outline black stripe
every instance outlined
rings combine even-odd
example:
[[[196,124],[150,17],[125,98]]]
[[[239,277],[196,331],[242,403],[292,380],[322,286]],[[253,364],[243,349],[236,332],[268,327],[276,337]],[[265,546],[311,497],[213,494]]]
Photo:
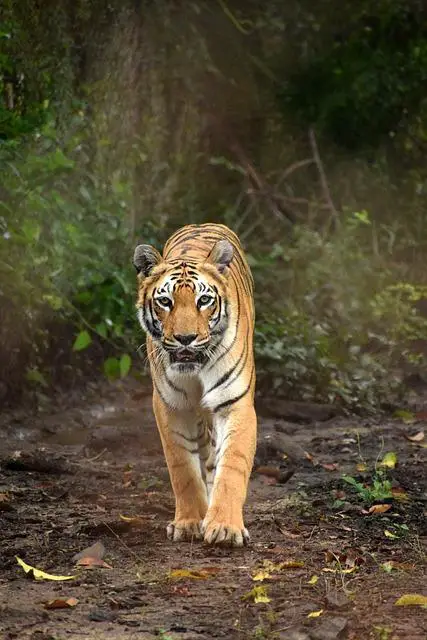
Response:
[[[164,397],[159,388],[153,376],[152,377],[153,386],[163,402],[164,402],[164,404],[170,407],[170,406]]]
[[[241,357],[242,357],[244,352],[245,354],[244,361],[243,361],[241,366],[235,376],[232,377],[232,378],[223,389],[227,388],[237,379],[244,369],[245,366],[249,355],[249,328],[248,328],[244,351],[242,352]],[[238,360],[240,361],[241,358]]]
[[[240,323],[240,299],[237,295],[237,317],[234,337],[229,347],[219,355],[215,361],[207,370],[208,371],[215,367],[220,360],[228,354],[233,347],[237,339],[238,335],[238,331]]]
[[[219,447],[216,448],[215,453],[216,459],[224,445],[231,436],[233,432],[229,431],[224,438]]]
[[[245,352],[245,348],[240,355],[239,359],[233,365],[227,372],[223,374],[211,388],[207,391],[206,391],[204,395],[206,395],[223,384],[223,383],[227,381],[236,369],[240,363],[242,359]]]
[[[183,394],[185,398],[187,398],[187,394],[186,391],[176,386],[169,378],[166,373],[167,372],[164,372],[164,376],[165,380],[173,390],[182,394]]]
[[[226,408],[231,406],[244,397],[249,391],[251,387],[252,383],[254,369],[252,369],[251,377],[248,385],[244,391],[240,394],[239,395],[224,402],[218,405],[213,409],[213,413],[216,413],[222,409]]]

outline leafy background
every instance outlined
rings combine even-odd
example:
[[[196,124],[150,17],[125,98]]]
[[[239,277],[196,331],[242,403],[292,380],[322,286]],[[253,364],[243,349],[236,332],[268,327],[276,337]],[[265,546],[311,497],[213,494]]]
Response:
[[[144,372],[143,337],[135,319],[135,276],[129,259],[138,240],[161,247],[168,235],[182,224],[207,221],[225,222],[241,236],[256,279],[257,327],[256,331],[259,389],[288,397],[338,402],[351,409],[369,410],[404,394],[408,379],[421,378],[425,362],[426,306],[425,302],[427,98],[426,93],[427,46],[426,11],[422,2],[324,0],[257,3],[237,0],[187,3],[86,0],[47,2],[5,0],[1,9],[0,48],[0,402],[13,404],[27,397],[40,405],[53,389],[81,384],[82,377],[102,373],[112,380]]]

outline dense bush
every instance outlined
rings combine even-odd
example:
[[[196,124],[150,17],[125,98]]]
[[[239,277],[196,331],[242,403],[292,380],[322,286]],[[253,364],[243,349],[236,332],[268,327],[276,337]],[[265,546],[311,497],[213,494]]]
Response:
[[[427,294],[426,286],[400,281],[404,267],[392,262],[392,256],[386,254],[385,236],[383,255],[377,244],[373,248],[369,217],[366,212],[348,215],[339,231],[327,234],[304,227],[296,228],[291,243],[273,246],[269,256],[250,256],[258,287],[258,319],[256,333],[259,378],[266,381],[270,389],[272,380],[276,393],[341,403],[354,408],[364,409],[377,406],[398,390],[402,377],[402,371],[414,364],[422,366],[426,360],[418,353],[419,343],[427,331],[427,321],[417,305]],[[381,247],[381,238],[375,237]]]
[[[256,345],[260,388],[291,397],[314,398],[365,409],[378,404],[398,387],[403,370],[422,368],[426,329],[424,259],[427,242],[425,222],[427,101],[425,94],[427,38],[422,8],[418,2],[367,2],[293,0],[289,3],[214,3],[202,0],[177,6],[164,0],[151,3],[93,0],[47,3],[42,12],[35,0],[6,0],[0,38],[0,397],[15,400],[27,386],[41,391],[79,379],[82,368],[116,378],[138,370],[141,334],[135,319],[135,276],[129,260],[137,238],[161,246],[169,233],[182,224],[209,220],[228,223],[242,237],[255,275],[257,316]]]
[[[90,172],[86,146],[88,132],[83,112],[76,115],[68,137],[61,139],[55,127],[49,124],[20,145],[5,145],[1,151],[2,175],[2,198],[0,214],[0,307],[1,311],[0,344],[4,383],[17,387],[23,386],[22,377],[46,387],[55,375],[54,363],[46,361],[46,355],[56,338],[56,347],[67,353],[82,351],[95,341],[107,347],[105,353],[115,353],[104,362],[104,371],[111,377],[127,373],[134,358],[135,314],[134,303],[135,277],[131,263],[132,245],[128,221],[128,211],[132,193],[130,184],[118,174],[107,180]],[[154,226],[148,220],[141,232],[148,241],[155,241]],[[59,345],[62,330],[57,331],[61,325],[71,328],[65,334],[66,344]]]

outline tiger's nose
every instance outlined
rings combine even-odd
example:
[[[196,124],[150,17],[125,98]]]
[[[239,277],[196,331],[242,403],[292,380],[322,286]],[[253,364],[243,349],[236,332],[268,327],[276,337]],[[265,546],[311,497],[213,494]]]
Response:
[[[174,338],[180,343],[185,346],[189,345],[197,338],[197,334],[174,334]]]

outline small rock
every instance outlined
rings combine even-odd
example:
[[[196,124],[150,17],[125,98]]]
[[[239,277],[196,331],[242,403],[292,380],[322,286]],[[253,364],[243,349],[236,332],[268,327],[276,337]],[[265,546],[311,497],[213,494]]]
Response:
[[[345,609],[351,604],[350,601],[345,594],[341,591],[331,591],[326,595],[325,602],[326,606],[330,609],[341,610]]]
[[[348,623],[347,619],[340,617],[333,617],[325,619],[317,628],[310,631],[310,640],[345,640],[348,635],[348,631],[347,627]]]
[[[109,622],[114,621],[117,617],[116,613],[103,610],[92,610],[88,616],[89,620],[95,622],[103,622],[107,621]]]

